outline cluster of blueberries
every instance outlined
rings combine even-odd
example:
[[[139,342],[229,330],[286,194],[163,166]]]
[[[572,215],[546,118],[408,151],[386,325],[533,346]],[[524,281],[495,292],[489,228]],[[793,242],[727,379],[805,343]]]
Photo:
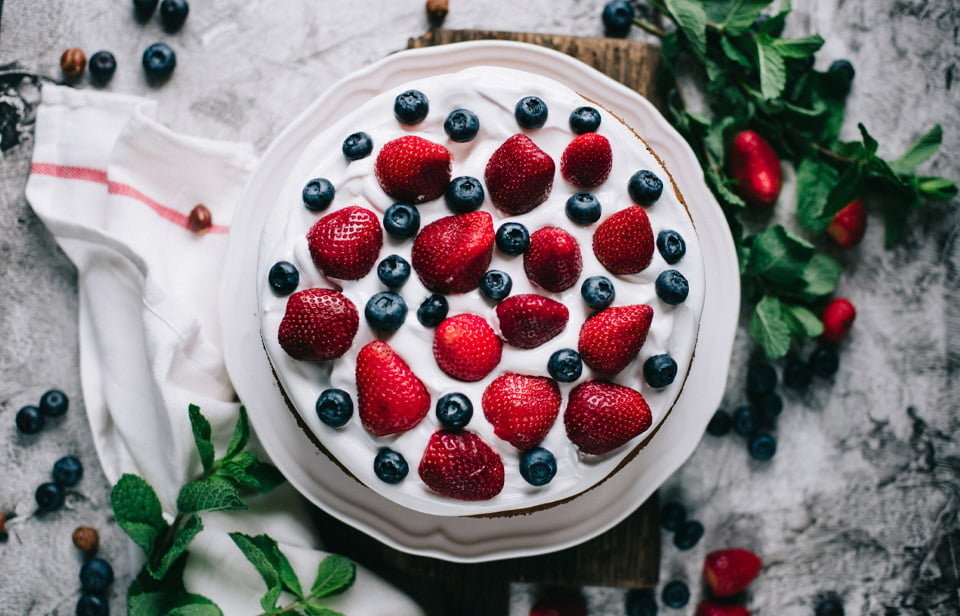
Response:
[[[19,409],[15,419],[16,425],[19,431],[24,434],[30,435],[38,433],[44,428],[47,418],[53,418],[62,416],[67,412],[69,405],[69,400],[63,392],[57,389],[52,389],[45,392],[41,397],[37,405],[26,405]]]
[[[107,616],[109,612],[109,605],[106,595],[108,590],[114,579],[114,573],[112,567],[108,561],[99,557],[93,557],[86,560],[81,567],[79,576],[81,585],[82,593],[78,601],[75,612],[76,616]]]

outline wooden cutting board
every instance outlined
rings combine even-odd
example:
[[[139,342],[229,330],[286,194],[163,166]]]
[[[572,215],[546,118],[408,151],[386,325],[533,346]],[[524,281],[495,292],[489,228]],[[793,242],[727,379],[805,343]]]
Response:
[[[656,494],[613,529],[581,545],[547,555],[477,564],[455,564],[399,552],[343,524],[321,511],[317,511],[317,522],[329,550],[346,555],[379,574],[415,598],[431,616],[470,615],[496,616],[508,614],[509,586],[511,582],[526,582],[558,587],[605,586],[624,588],[651,588],[657,585],[660,562],[660,534]],[[524,42],[544,46],[573,56],[645,96],[660,107],[654,84],[662,60],[658,47],[630,40],[497,31],[436,29],[408,42],[409,49],[457,42],[494,39]]]

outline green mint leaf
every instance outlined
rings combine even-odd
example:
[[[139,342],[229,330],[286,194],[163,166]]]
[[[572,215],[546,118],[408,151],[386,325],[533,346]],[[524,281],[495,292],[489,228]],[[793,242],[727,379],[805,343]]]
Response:
[[[310,592],[310,597],[317,599],[341,593],[345,591],[353,585],[356,575],[356,568],[355,564],[343,556],[332,554],[324,558],[319,565],[317,575]]]
[[[664,5],[668,12],[685,36],[692,50],[698,58],[703,59],[706,55],[706,31],[707,19],[703,3],[697,0],[664,0]]]
[[[782,32],[785,26],[786,19],[792,9],[791,0],[781,0],[779,8],[780,10],[762,24],[759,29],[760,33],[778,37]]]
[[[760,72],[761,95],[768,100],[780,97],[786,85],[787,72],[784,60],[774,44],[775,40],[768,36],[763,35],[756,37],[756,50]]]
[[[884,208],[884,239],[885,247],[889,248],[896,245],[900,240],[907,225],[907,220],[908,208],[902,207],[898,204],[895,204],[891,201],[886,201]]]
[[[732,62],[736,63],[744,68],[752,70],[756,68],[751,58],[738,47],[735,42],[731,40],[728,36],[724,35],[721,39],[721,47],[726,58]]]
[[[158,540],[167,530],[169,526],[163,516],[162,506],[153,488],[141,477],[131,474],[123,474],[113,488],[110,497],[111,506],[118,524],[124,531],[144,552],[148,559],[153,558]]]
[[[245,451],[237,454],[220,465],[215,473],[214,477],[218,477],[226,480],[238,487],[247,487],[265,493],[270,491],[284,482],[285,478],[275,467],[268,463],[261,462],[255,454]]]
[[[767,295],[760,300],[755,307],[748,326],[748,332],[751,338],[762,347],[767,357],[777,359],[785,356],[791,347],[792,333],[788,321],[784,318],[782,302],[775,297]]]
[[[804,283],[803,272],[814,253],[814,247],[804,240],[792,234],[783,225],[775,225],[752,237],[749,270],[773,287],[789,290]]]
[[[867,132],[866,128],[862,123],[858,123],[858,128],[862,136],[864,147],[868,157],[872,157],[875,156],[878,149],[878,142]]]
[[[318,604],[309,603],[304,605],[304,612],[309,616],[345,616],[340,612],[336,611]]]
[[[917,185],[920,195],[929,200],[934,201],[945,201],[954,198],[958,193],[958,188],[955,182],[943,178],[935,177],[919,177]]]
[[[248,416],[244,406],[239,407],[238,419],[230,442],[223,458],[228,459],[237,454],[245,448],[249,440],[250,434],[250,428]]]
[[[802,298],[809,300],[819,299],[833,294],[841,275],[841,266],[836,260],[825,254],[819,253],[813,255],[801,274],[804,284],[800,294]]]
[[[801,224],[815,233],[820,233],[824,232],[832,219],[832,214],[826,214],[826,208],[829,194],[833,186],[837,184],[839,174],[834,166],[817,157],[808,157],[801,160],[797,167],[797,215]]]
[[[188,595],[191,597],[196,597],[202,600],[210,601],[206,603],[199,601],[185,605],[179,606],[166,613],[166,616],[222,616],[222,611],[211,601],[197,595]]]
[[[737,0],[731,4],[732,6],[720,25],[721,29],[733,35],[741,34],[749,30],[755,21],[770,2],[769,0]]]
[[[772,45],[780,56],[784,58],[805,59],[820,49],[825,42],[823,38],[818,35],[813,35],[807,37],[791,39],[787,39],[779,38],[772,41]]]
[[[191,514],[185,518],[178,530],[170,547],[165,554],[156,554],[154,559],[147,562],[147,572],[157,580],[164,578],[171,569],[185,552],[188,545],[203,529],[202,520],[195,514]]]
[[[786,323],[792,332],[797,335],[812,338],[819,336],[823,333],[823,325],[821,320],[812,311],[807,308],[802,306],[784,303],[782,306],[782,314]]]
[[[248,506],[242,501],[236,486],[226,481],[211,478],[187,483],[181,488],[177,501],[178,510],[182,513],[209,511],[245,510]]]
[[[250,536],[240,533],[231,533],[230,536],[248,559],[260,573],[269,589],[276,585],[301,599],[304,595],[298,578],[288,560],[280,550],[276,541],[267,535]]]
[[[211,426],[207,419],[203,416],[198,406],[191,404],[188,408],[195,443],[204,472],[209,473],[213,466],[215,457],[214,448],[211,438]]]
[[[826,204],[823,211],[823,216],[832,218],[838,211],[855,199],[859,197],[863,189],[864,181],[864,167],[859,164],[852,164],[842,173],[828,195]]]
[[[730,188],[730,180],[724,177],[717,170],[711,170],[706,173],[706,178],[708,182],[721,204],[737,209],[742,209],[746,207],[746,202]]]
[[[938,123],[929,131],[918,139],[915,143],[911,145],[903,155],[891,164],[892,168],[899,174],[913,174],[918,166],[931,158],[938,150],[942,142],[942,128]]]
[[[136,595],[128,598],[127,605],[128,616],[223,616],[223,612],[214,602],[200,595],[185,593],[177,595],[172,595],[162,592],[156,592]]]
[[[282,591],[282,584],[280,580],[280,575],[273,561],[265,552],[256,538],[237,532],[232,532],[229,536],[261,576],[267,588],[267,592],[261,599],[260,604],[267,613],[274,613],[278,610],[277,602]]]

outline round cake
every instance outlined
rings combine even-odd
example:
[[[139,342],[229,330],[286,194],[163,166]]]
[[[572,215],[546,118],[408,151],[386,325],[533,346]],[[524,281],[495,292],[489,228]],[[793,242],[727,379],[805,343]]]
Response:
[[[697,234],[680,191],[661,160],[642,140],[644,126],[626,126],[614,113],[553,79],[505,68],[475,67],[426,78],[377,94],[315,136],[290,167],[263,230],[257,261],[261,338],[283,396],[309,439],[345,472],[389,500],[414,510],[441,516],[515,515],[577,498],[621,469],[656,431],[682,391],[697,340],[705,283]]]

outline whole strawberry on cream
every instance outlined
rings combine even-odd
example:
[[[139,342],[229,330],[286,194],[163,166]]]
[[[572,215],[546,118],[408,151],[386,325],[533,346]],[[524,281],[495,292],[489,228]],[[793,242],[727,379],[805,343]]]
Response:
[[[261,336],[277,380],[292,410],[314,445],[366,488],[404,507],[438,516],[479,516],[536,510],[576,498],[621,470],[670,412],[682,389],[694,354],[706,286],[696,228],[668,169],[642,139],[644,126],[627,127],[614,112],[551,79],[505,68],[471,67],[459,72],[425,78],[379,93],[310,139],[289,169],[262,234],[258,263]],[[644,380],[644,363],[665,354],[676,362],[676,376],[659,388]],[[525,128],[514,113],[520,100],[533,96],[547,113],[540,127]],[[330,183],[334,196],[321,210],[306,207],[304,188],[319,177]],[[275,290],[269,283],[269,270],[284,261],[300,274],[296,290]],[[577,133],[569,119],[582,106],[598,110],[602,121],[595,131]],[[566,203],[578,194],[577,204],[600,205],[600,217],[568,218]],[[661,300],[656,279],[669,269],[685,288]],[[429,104],[424,118],[402,107],[412,89]],[[671,249],[667,258],[656,248],[658,235],[669,232]],[[491,279],[508,291],[502,299],[489,288]],[[387,211],[404,213],[403,221],[384,220]],[[508,234],[497,232],[506,223],[519,223]]]

